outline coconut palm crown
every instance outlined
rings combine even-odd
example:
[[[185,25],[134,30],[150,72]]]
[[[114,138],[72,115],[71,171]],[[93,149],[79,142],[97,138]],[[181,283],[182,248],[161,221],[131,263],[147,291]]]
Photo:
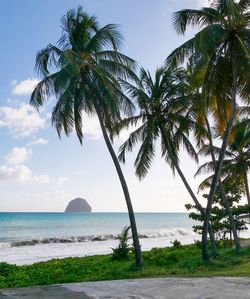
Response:
[[[133,72],[136,64],[134,60],[117,51],[122,39],[122,37],[118,29],[117,25],[109,24],[101,28],[98,23],[95,16],[89,16],[80,7],[76,10],[71,10],[61,19],[62,35],[58,42],[58,46],[49,44],[47,47],[38,52],[36,60],[36,69],[43,79],[36,87],[31,96],[31,104],[39,108],[50,95],[55,95],[58,100],[52,112],[52,122],[60,135],[62,129],[68,136],[74,128],[81,143],[83,137],[82,126],[82,115],[83,111],[91,115],[95,113],[96,105],[100,111],[105,111],[109,113],[109,118],[104,119],[107,122],[111,119],[119,116],[121,109],[125,114],[129,114],[133,111],[133,106],[131,102],[122,92],[116,77],[126,78],[129,77],[134,77]]]
[[[186,80],[186,74],[185,70],[181,68],[174,71],[163,67],[156,70],[154,80],[150,73],[142,68],[140,72],[140,80],[141,84],[137,86],[124,82],[124,86],[129,93],[139,106],[139,114],[128,118],[124,118],[120,123],[120,129],[126,127],[137,126],[134,132],[131,133],[127,141],[121,146],[120,150],[119,159],[125,163],[125,152],[130,152],[137,143],[141,143],[135,162],[136,175],[141,179],[146,176],[155,154],[156,141],[160,138],[161,146],[161,154],[174,172],[176,167],[179,163],[178,152],[182,145],[186,148],[190,155],[197,161],[198,158],[195,150],[188,137],[188,132],[195,124],[189,113],[189,107],[188,86]]]
[[[80,7],[76,10],[71,10],[61,19],[62,34],[56,46],[50,44],[44,49],[38,52],[36,59],[36,68],[38,72],[42,77],[41,81],[36,87],[31,96],[31,104],[39,108],[49,96],[54,95],[57,101],[52,111],[52,123],[56,128],[60,137],[62,130],[68,136],[74,129],[81,143],[82,143],[83,135],[82,127],[83,117],[83,111],[89,115],[97,115],[100,124],[104,139],[113,161],[122,186],[128,210],[135,252],[136,262],[137,266],[142,266],[142,257],[132,204],[126,182],[117,158],[110,141],[107,131],[110,131],[114,121],[119,120],[121,112],[126,115],[131,115],[134,107],[129,98],[125,96],[119,83],[118,78],[127,79],[136,79],[134,72],[136,65],[135,61],[118,51],[122,38],[117,26],[118,25],[110,24],[100,28],[95,16],[89,16]]]

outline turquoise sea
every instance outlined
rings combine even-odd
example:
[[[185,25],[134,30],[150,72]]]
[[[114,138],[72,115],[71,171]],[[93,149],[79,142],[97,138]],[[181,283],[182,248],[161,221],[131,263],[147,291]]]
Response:
[[[19,213],[0,213],[0,261],[21,265],[44,261],[55,258],[60,258],[109,253],[118,243],[117,236],[129,222],[127,213]],[[163,247],[170,246],[173,240],[177,239],[183,244],[188,244],[201,237],[193,232],[192,227],[195,223],[189,218],[187,213],[135,213],[142,250],[148,250],[154,247]],[[245,232],[247,237],[250,232]],[[128,242],[132,243],[131,238]]]
[[[124,226],[129,225],[129,221],[127,213],[0,213],[0,242],[4,247],[8,243],[12,246],[18,246],[32,243],[41,242],[45,243],[62,242],[78,241],[82,241],[100,239],[111,239],[121,232]],[[192,229],[193,221],[189,219],[187,213],[137,213],[136,216],[138,231],[143,238],[147,237],[168,236],[180,233],[185,234],[185,229],[187,232]]]

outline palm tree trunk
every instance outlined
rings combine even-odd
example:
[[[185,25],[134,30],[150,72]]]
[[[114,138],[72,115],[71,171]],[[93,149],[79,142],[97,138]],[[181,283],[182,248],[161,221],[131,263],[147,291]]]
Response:
[[[204,220],[202,234],[202,255],[203,261],[208,261],[209,257],[207,249],[207,241],[208,225],[210,217],[215,194],[217,185],[219,180],[224,159],[225,153],[228,143],[236,113],[236,100],[237,84],[236,61],[234,58],[232,61],[232,70],[233,82],[232,87],[231,110],[229,118],[227,124],[226,129],[224,133],[223,140],[220,152],[213,179],[211,185],[207,203],[205,219]]]
[[[226,210],[228,214],[230,225],[231,229],[233,234],[234,240],[235,245],[236,253],[239,253],[241,248],[241,247],[237,231],[233,216],[229,202],[226,195],[224,187],[221,181],[221,179],[219,179],[219,187],[221,192],[222,198],[222,200],[225,206]],[[231,236],[231,231],[230,234]]]
[[[222,183],[221,179],[220,177],[218,182],[222,198],[222,200],[226,209],[228,215],[231,228],[231,229],[233,233],[236,251],[237,253],[240,251],[241,247],[234,220],[230,205],[227,197],[225,191],[224,187]],[[207,126],[209,144],[211,152],[212,161],[212,163],[213,161],[214,171],[216,167],[216,161],[214,152],[213,147],[213,142],[211,136],[211,130],[209,122],[207,118],[205,116],[206,128]]]
[[[179,163],[175,163],[175,169],[176,169],[184,184],[186,188],[194,202],[197,208],[200,212],[203,218],[205,217],[205,209],[202,207],[197,198],[193,192],[185,177],[178,164]],[[209,222],[208,226],[208,230],[212,247],[213,255],[216,256],[217,254],[217,249],[213,231],[211,223]]]
[[[250,194],[248,180],[247,174],[247,170],[245,168],[244,173],[244,182],[247,199],[248,205],[250,205]]]
[[[97,106],[95,104],[95,108],[101,128],[104,139],[115,166],[118,175],[120,180],[127,206],[130,223],[135,253],[136,265],[141,268],[143,266],[143,262],[139,240],[137,229],[135,218],[132,204],[128,188],[121,168],[117,157],[112,146],[105,127],[104,125],[103,118]]]

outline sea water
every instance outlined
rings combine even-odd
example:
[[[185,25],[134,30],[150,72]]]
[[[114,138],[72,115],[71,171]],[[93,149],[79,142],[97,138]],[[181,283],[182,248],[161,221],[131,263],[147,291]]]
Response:
[[[29,264],[54,258],[62,258],[67,257],[109,253],[118,243],[117,236],[125,226],[129,225],[128,213],[0,213],[0,261],[20,265],[25,264]],[[177,239],[183,244],[188,244],[201,237],[193,232],[192,226],[196,223],[189,218],[187,213],[137,213],[135,214],[140,241],[143,251],[156,247],[163,247],[171,245],[171,241]],[[131,238],[128,242],[132,243]]]

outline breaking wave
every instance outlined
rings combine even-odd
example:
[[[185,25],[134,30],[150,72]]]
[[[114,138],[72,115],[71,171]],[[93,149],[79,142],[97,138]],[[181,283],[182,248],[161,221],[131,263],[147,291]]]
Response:
[[[56,237],[36,239],[7,242],[0,242],[0,248],[5,248],[25,246],[29,246],[46,244],[73,243],[78,243],[89,242],[102,241],[117,240],[118,238],[117,234],[108,234],[104,235],[99,235],[81,236],[73,237],[75,236],[67,237]],[[154,232],[139,234],[139,239],[153,238],[172,237],[191,236],[195,233],[191,230],[183,229],[177,228],[179,229],[166,230],[159,232]]]

